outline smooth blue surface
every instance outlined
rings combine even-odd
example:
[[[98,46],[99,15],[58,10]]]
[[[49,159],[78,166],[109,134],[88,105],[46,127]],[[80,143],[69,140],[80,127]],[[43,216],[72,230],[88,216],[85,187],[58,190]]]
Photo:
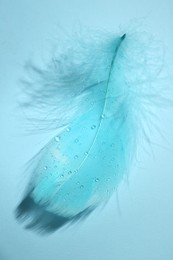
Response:
[[[26,184],[29,178],[23,174],[22,165],[44,145],[49,138],[48,136],[21,136],[22,130],[17,125],[14,114],[16,90],[19,84],[18,80],[23,73],[22,66],[28,57],[48,55],[49,45],[56,32],[56,26],[60,20],[64,27],[71,27],[76,18],[90,27],[103,27],[117,30],[118,24],[123,24],[131,19],[145,17],[150,30],[166,42],[170,60],[173,56],[172,51],[173,36],[172,31],[172,1],[166,1],[158,3],[158,1],[93,1],[43,1],[4,1],[0,0],[0,36],[0,90],[1,146],[0,173],[1,177],[0,184],[1,188],[0,195],[0,259],[5,260],[40,260],[56,259],[69,260],[73,259],[86,260],[136,260],[140,259],[159,260],[172,260],[173,256],[172,250],[173,242],[173,201],[172,152],[157,146],[153,146],[154,156],[144,154],[136,170],[130,177],[129,185],[123,184],[118,192],[120,208],[122,213],[120,217],[114,197],[103,211],[94,213],[90,218],[79,227],[59,232],[49,237],[41,238],[24,230],[15,221],[13,211],[21,196],[22,187]],[[164,133],[169,142],[165,143],[157,134],[152,137],[155,143],[171,148],[173,144],[172,137],[172,111],[164,114],[161,126],[165,124]]]

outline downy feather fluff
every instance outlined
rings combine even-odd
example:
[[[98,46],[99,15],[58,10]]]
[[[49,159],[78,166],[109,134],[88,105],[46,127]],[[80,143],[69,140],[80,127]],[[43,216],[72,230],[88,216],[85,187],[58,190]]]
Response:
[[[120,182],[130,171],[139,147],[143,146],[149,138],[150,126],[155,123],[154,110],[157,106],[165,105],[167,94],[162,75],[163,51],[159,44],[149,35],[138,32],[131,32],[117,36],[113,34],[93,32],[88,34],[73,37],[63,46],[64,50],[55,55],[45,67],[40,69],[30,63],[26,67],[31,73],[31,79],[25,82],[25,91],[27,98],[23,104],[25,108],[35,107],[33,119],[44,128],[56,128],[59,133],[45,145],[35,158],[35,165],[32,171],[32,176],[23,199],[17,208],[16,213],[17,218],[24,220],[29,217],[29,222],[26,227],[44,232],[52,232],[66,224],[84,218],[100,204],[107,201],[118,186]],[[38,115],[42,115],[41,120],[37,120]]]

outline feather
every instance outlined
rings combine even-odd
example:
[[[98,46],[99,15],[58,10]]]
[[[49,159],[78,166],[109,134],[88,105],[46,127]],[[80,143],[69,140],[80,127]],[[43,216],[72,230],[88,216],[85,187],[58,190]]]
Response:
[[[142,146],[145,141],[149,140],[150,122],[154,120],[154,109],[159,105],[164,103],[166,95],[163,84],[160,84],[163,61],[163,51],[159,44],[150,35],[130,32],[118,37],[111,34],[95,33],[88,37],[76,37],[72,46],[67,48],[66,54],[61,54],[57,57],[52,59],[45,69],[40,69],[30,64],[29,68],[35,80],[25,83],[28,100],[23,103],[25,107],[33,107],[42,114],[47,110],[47,115],[38,122],[45,123],[46,128],[51,121],[53,128],[60,129],[59,133],[46,144],[34,160],[36,162],[32,177],[22,201],[17,207],[16,216],[23,221],[29,218],[29,223],[25,228],[38,230],[42,232],[53,232],[68,223],[72,223],[86,217],[99,205],[108,200],[124,177],[128,175],[133,165],[138,148]]]

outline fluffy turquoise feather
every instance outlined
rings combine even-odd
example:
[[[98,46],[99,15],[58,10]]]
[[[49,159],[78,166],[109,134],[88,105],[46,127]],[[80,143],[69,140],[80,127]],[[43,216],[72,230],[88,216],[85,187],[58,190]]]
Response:
[[[162,50],[150,36],[140,37],[138,33],[131,33],[119,37],[107,35],[103,37],[97,35],[89,40],[78,41],[76,46],[68,51],[69,55],[60,57],[48,66],[46,70],[39,70],[31,66],[36,76],[35,83],[28,83],[34,89],[29,92],[35,106],[43,109],[49,107],[49,111],[57,120],[58,127],[66,125],[60,133],[56,136],[42,149],[25,197],[17,209],[17,216],[31,216],[31,222],[27,227],[36,228],[47,231],[53,231],[67,223],[86,216],[101,203],[107,201],[120,182],[129,172],[138,148],[148,136],[147,120],[152,120],[153,105],[162,100],[155,92],[162,88],[158,83],[162,62]]]

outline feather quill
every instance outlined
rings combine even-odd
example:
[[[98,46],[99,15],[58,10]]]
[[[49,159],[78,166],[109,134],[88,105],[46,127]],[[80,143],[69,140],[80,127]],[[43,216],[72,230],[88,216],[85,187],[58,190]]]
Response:
[[[46,116],[40,121],[45,123],[53,122],[53,128],[64,126],[56,136],[50,140],[35,158],[36,165],[33,171],[31,180],[27,188],[25,196],[17,208],[16,213],[17,218],[24,220],[29,217],[29,223],[26,228],[38,230],[44,232],[52,232],[67,224],[86,217],[99,205],[108,200],[121,181],[130,171],[139,146],[147,140],[149,133],[148,122],[152,121],[154,117],[152,112],[158,103],[163,104],[165,100],[165,90],[160,82],[163,60],[162,48],[149,35],[142,36],[136,32],[121,36],[94,34],[94,36],[76,40],[72,48],[68,48],[67,52],[52,60],[44,70],[29,64],[29,68],[34,74],[34,80],[25,83],[28,101],[24,103],[25,108],[32,105],[38,111],[47,112]],[[161,95],[157,95],[158,91]]]

